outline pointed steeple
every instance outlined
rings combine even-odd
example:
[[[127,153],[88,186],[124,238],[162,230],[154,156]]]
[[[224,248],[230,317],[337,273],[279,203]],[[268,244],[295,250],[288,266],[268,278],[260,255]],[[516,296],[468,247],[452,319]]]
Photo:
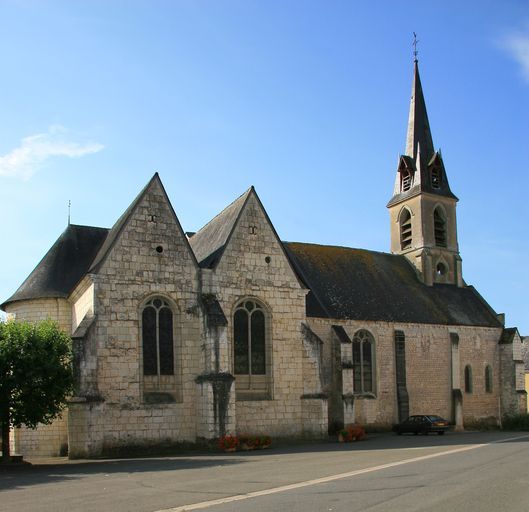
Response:
[[[435,151],[428,118],[425,101],[420,78],[417,58],[414,58],[414,72],[408,124],[405,154],[400,157],[393,194],[388,206],[402,201],[423,192],[457,199],[450,189],[441,154]]]
[[[418,67],[418,60],[414,59],[414,74],[409,114],[406,148],[405,154],[413,158],[416,163],[417,168],[426,169],[427,165],[435,153],[427,113]],[[420,146],[420,162],[417,161],[419,144]]]
[[[393,194],[387,206],[390,210],[391,228],[391,253],[404,255],[416,268],[423,282],[428,285],[439,284],[451,284],[463,287],[462,271],[457,239],[456,209],[457,197],[451,192],[441,153],[434,149],[418,67],[416,47],[417,40],[414,33],[414,73],[407,134],[406,153],[399,158]]]

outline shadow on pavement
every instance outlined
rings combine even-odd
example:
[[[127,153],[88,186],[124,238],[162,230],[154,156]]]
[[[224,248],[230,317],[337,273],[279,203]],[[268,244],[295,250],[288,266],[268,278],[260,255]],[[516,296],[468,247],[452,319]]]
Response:
[[[443,447],[451,447],[499,442],[529,442],[529,432],[492,432],[448,432],[442,436],[434,435],[406,435],[398,436],[392,433],[383,433],[369,434],[367,440],[350,443],[338,443],[333,436],[327,441],[308,443],[279,441],[269,450],[225,454],[205,452],[194,452],[165,457],[106,460],[69,461],[65,460],[59,462],[49,459],[43,462],[35,458],[32,465],[10,466],[0,466],[0,490],[18,489],[34,485],[54,483],[64,481],[74,481],[90,475],[109,475],[121,473],[126,474],[184,470],[217,467],[224,467],[253,462],[262,457],[267,458],[309,453],[350,452],[366,452],[378,450],[396,450],[423,449]]]
[[[73,462],[67,461],[60,463],[36,463],[29,465],[0,466],[0,491],[21,488],[33,485],[45,484],[76,480],[85,476],[98,474],[109,475],[120,473],[129,474],[133,473],[148,472],[173,471],[206,468],[218,466],[223,467],[245,462],[237,457],[226,458],[219,456],[211,455],[207,457],[184,457],[110,460],[100,461]]]

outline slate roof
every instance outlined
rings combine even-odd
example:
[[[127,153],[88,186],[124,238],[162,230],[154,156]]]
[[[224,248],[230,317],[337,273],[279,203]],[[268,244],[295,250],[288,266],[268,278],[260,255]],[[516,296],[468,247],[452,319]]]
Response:
[[[419,169],[418,170],[414,161],[410,156],[404,155],[400,157],[399,164],[394,189],[394,194],[387,205],[387,207],[425,192],[430,194],[453,198],[457,201],[459,199],[452,192],[448,183],[448,179],[442,158],[439,152],[436,152],[426,166]],[[401,192],[400,177],[400,172],[403,167],[409,170],[413,176],[412,181],[412,185],[409,190]],[[439,188],[433,188],[430,177],[433,165],[437,167],[440,178]]]
[[[456,325],[469,325],[501,327],[494,312],[472,287],[458,288],[452,285],[436,285],[429,287],[420,282],[411,264],[402,256],[350,248],[301,243],[283,242],[284,249],[301,282],[310,290],[307,296],[306,307],[307,316],[327,318]],[[21,300],[51,297],[67,298],[80,280],[94,267],[94,263],[107,245],[111,230],[95,227],[70,225],[63,233],[18,290],[0,306],[3,310],[7,304]],[[203,239],[198,246],[206,256],[201,265],[213,265],[221,252],[245,200],[247,193],[239,198],[201,230]],[[223,236],[214,236],[213,226],[217,226]],[[504,338],[511,334],[511,329],[504,329]]]
[[[467,325],[501,327],[492,309],[471,286],[460,288],[453,285],[437,284],[431,287],[424,285],[418,278],[414,269],[404,256],[350,248],[290,242],[284,245],[294,267],[310,291],[307,297],[307,316],[327,318],[454,325]]]
[[[420,146],[420,162],[422,167],[425,167],[432,157],[434,153],[434,146],[429,123],[424,96],[422,88],[417,59],[414,62],[414,73],[408,123],[406,154],[417,160],[417,151]]]
[[[69,225],[15,293],[0,306],[3,310],[8,303],[23,300],[41,298],[67,298],[87,272],[97,252],[107,237],[109,230],[104,228],[74,225]]]
[[[236,222],[253,187],[251,187],[191,237],[189,240],[190,245],[200,266],[204,268],[214,268],[218,262],[226,244],[234,228]]]
[[[411,96],[405,154],[400,157],[393,195],[387,206],[390,206],[423,192],[456,199],[458,198],[451,192],[441,153],[435,151],[428,118],[425,101],[420,78],[417,59],[414,65],[414,75]],[[412,173],[412,187],[408,190],[401,193],[400,178],[400,173],[403,166]],[[435,166],[438,170],[440,179],[438,188],[433,187],[431,181],[431,169]]]
[[[513,343],[514,338],[517,333],[518,333],[518,329],[515,327],[511,327],[513,328],[504,328],[501,335],[499,343],[502,344],[509,344]]]

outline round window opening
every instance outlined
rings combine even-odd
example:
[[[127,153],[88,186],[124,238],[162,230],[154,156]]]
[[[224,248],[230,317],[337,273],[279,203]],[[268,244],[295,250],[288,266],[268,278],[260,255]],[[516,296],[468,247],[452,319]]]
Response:
[[[162,246],[160,245],[156,247],[156,252],[160,254],[163,253],[164,250]]]
[[[440,262],[441,263],[438,263],[436,268],[436,272],[438,276],[442,276],[446,275],[447,269],[446,265]]]

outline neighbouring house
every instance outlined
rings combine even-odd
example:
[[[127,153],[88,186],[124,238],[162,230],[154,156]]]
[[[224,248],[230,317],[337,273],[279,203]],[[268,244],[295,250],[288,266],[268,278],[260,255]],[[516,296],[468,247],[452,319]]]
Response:
[[[529,336],[522,336],[522,358],[524,363],[525,383],[525,389],[526,393],[529,393]],[[529,402],[527,405],[527,412],[529,412]]]
[[[368,426],[388,427],[409,414],[433,413],[448,417],[459,429],[483,420],[498,422],[501,416],[527,410],[520,337],[516,329],[505,328],[502,320],[473,287],[464,282],[457,236],[456,197],[451,190],[441,154],[434,149],[418,68],[415,62],[405,155],[399,159],[392,197],[389,202],[391,254],[345,247],[281,241],[253,186],[197,232],[185,234],[157,173],[110,229],[70,224],[18,290],[0,306],[12,317],[31,321],[52,317],[73,337],[77,388],[62,419],[33,431],[23,428],[13,432],[13,448],[26,455],[53,455],[68,451],[71,457],[97,456],[127,447],[214,438],[228,432],[264,433],[278,437],[324,437],[345,423],[358,422]]]

